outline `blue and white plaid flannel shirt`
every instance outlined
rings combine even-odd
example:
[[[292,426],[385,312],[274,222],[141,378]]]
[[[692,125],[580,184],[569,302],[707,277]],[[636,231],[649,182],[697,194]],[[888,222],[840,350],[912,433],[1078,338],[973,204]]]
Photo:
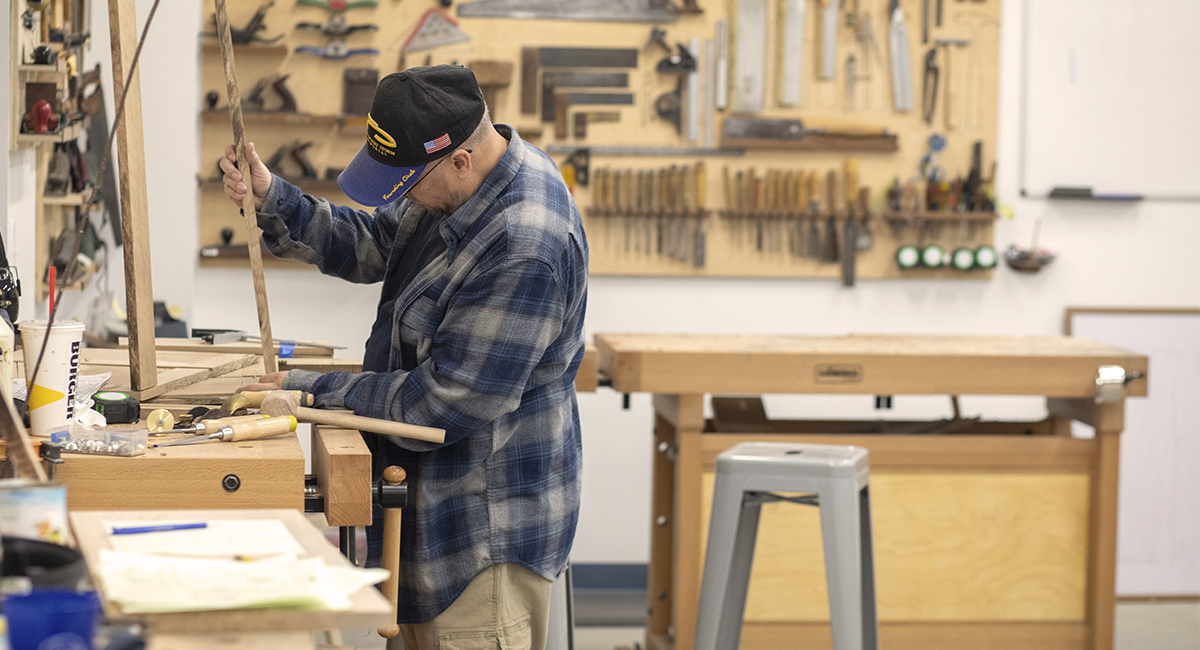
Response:
[[[447,609],[478,572],[494,564],[517,564],[551,580],[565,567],[576,529],[580,499],[581,435],[573,379],[584,352],[582,333],[587,291],[588,251],[579,212],[552,159],[503,125],[496,126],[510,141],[506,152],[476,194],[439,226],[448,250],[428,265],[396,299],[388,373],[320,373],[292,370],[284,387],[314,392],[319,407],[348,408],[360,415],[446,429],[444,445],[364,434],[374,453],[376,478],[389,463],[401,465],[409,473],[410,501],[403,515],[398,622],[424,623]],[[317,265],[323,273],[359,283],[375,283],[388,278],[425,210],[405,199],[368,212],[333,206],[276,177],[258,215],[265,242],[274,254]],[[378,525],[368,539],[378,549]]]

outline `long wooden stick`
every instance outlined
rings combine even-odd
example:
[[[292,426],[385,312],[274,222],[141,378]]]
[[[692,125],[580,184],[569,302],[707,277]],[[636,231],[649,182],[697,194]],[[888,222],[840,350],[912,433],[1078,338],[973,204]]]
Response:
[[[231,119],[239,170],[247,189],[243,201],[243,214],[248,232],[248,248],[254,285],[265,373],[278,372],[278,366],[273,347],[260,243],[261,231],[258,226],[250,170],[245,149],[245,137],[240,95],[236,79],[233,48],[225,0],[215,0],[216,26],[220,44]]]
[[[122,119],[115,127],[117,131],[118,182],[121,201],[121,222],[124,245],[125,282],[129,345],[129,359],[131,386],[134,390],[147,390],[157,385],[157,377],[148,207],[140,77],[138,73],[129,76],[138,42],[138,34],[134,3],[126,0],[108,0],[110,26],[114,101],[119,102],[125,92],[125,81],[129,78]]]
[[[3,437],[8,458],[13,464],[19,477],[35,479],[40,482],[47,482],[47,477],[40,460],[35,452],[25,429],[15,410],[8,399],[0,399],[0,431]]]

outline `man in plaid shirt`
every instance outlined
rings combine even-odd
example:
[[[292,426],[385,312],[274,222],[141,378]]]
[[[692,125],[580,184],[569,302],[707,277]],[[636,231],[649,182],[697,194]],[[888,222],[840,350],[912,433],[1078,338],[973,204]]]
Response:
[[[360,283],[384,283],[377,318],[365,348],[364,373],[294,371],[265,376],[256,388],[300,389],[314,394],[318,407],[350,409],[360,415],[446,429],[444,445],[364,434],[373,453],[376,477],[390,464],[408,471],[412,499],[403,514],[398,617],[406,649],[435,648],[448,641],[469,647],[540,648],[545,646],[550,585],[566,564],[577,523],[580,493],[581,439],[573,379],[583,355],[582,327],[587,293],[587,248],[579,213],[553,161],[504,125],[492,126],[473,74],[460,66],[432,66],[389,75],[378,86],[368,121],[368,142],[338,179],[345,194],[360,204],[378,207],[373,215],[312,197],[268,171],[248,144],[252,183],[263,239],[274,254],[316,265],[324,273]],[[223,161],[226,194],[239,206],[246,190],[230,146]],[[368,529],[369,563],[379,564],[382,529],[378,523]]]

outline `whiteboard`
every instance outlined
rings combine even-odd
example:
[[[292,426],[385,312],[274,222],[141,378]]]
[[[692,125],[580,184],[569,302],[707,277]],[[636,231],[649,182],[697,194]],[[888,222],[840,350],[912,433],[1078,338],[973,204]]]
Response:
[[[1023,0],[1024,19],[1022,60],[1021,189],[1026,195],[1043,196],[1054,186],[1090,186],[1098,193],[1136,193],[1151,198],[1200,200],[1200,3],[1196,0]]]
[[[1069,325],[1072,336],[1098,340],[1149,356],[1148,397],[1126,399],[1126,426],[1121,438],[1120,477],[1118,504],[1117,595],[1200,595],[1200,312],[1188,314],[1152,313],[1074,313],[1070,315]]]

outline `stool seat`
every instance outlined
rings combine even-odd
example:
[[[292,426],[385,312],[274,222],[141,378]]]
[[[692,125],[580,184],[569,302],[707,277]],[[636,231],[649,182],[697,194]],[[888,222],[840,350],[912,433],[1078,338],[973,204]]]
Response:
[[[740,444],[720,454],[717,459],[717,473],[741,474],[757,477],[832,478],[853,478],[860,481],[859,486],[865,485],[868,468],[868,451],[859,447],[794,443],[749,442]]]
[[[697,620],[695,650],[735,650],[739,644],[761,505],[765,502],[783,499],[819,506],[834,650],[878,650],[878,637],[869,500],[869,466],[867,449],[849,446],[784,443],[749,442],[736,445],[717,456],[712,511]],[[769,492],[812,493],[814,497],[792,498],[777,497]]]

